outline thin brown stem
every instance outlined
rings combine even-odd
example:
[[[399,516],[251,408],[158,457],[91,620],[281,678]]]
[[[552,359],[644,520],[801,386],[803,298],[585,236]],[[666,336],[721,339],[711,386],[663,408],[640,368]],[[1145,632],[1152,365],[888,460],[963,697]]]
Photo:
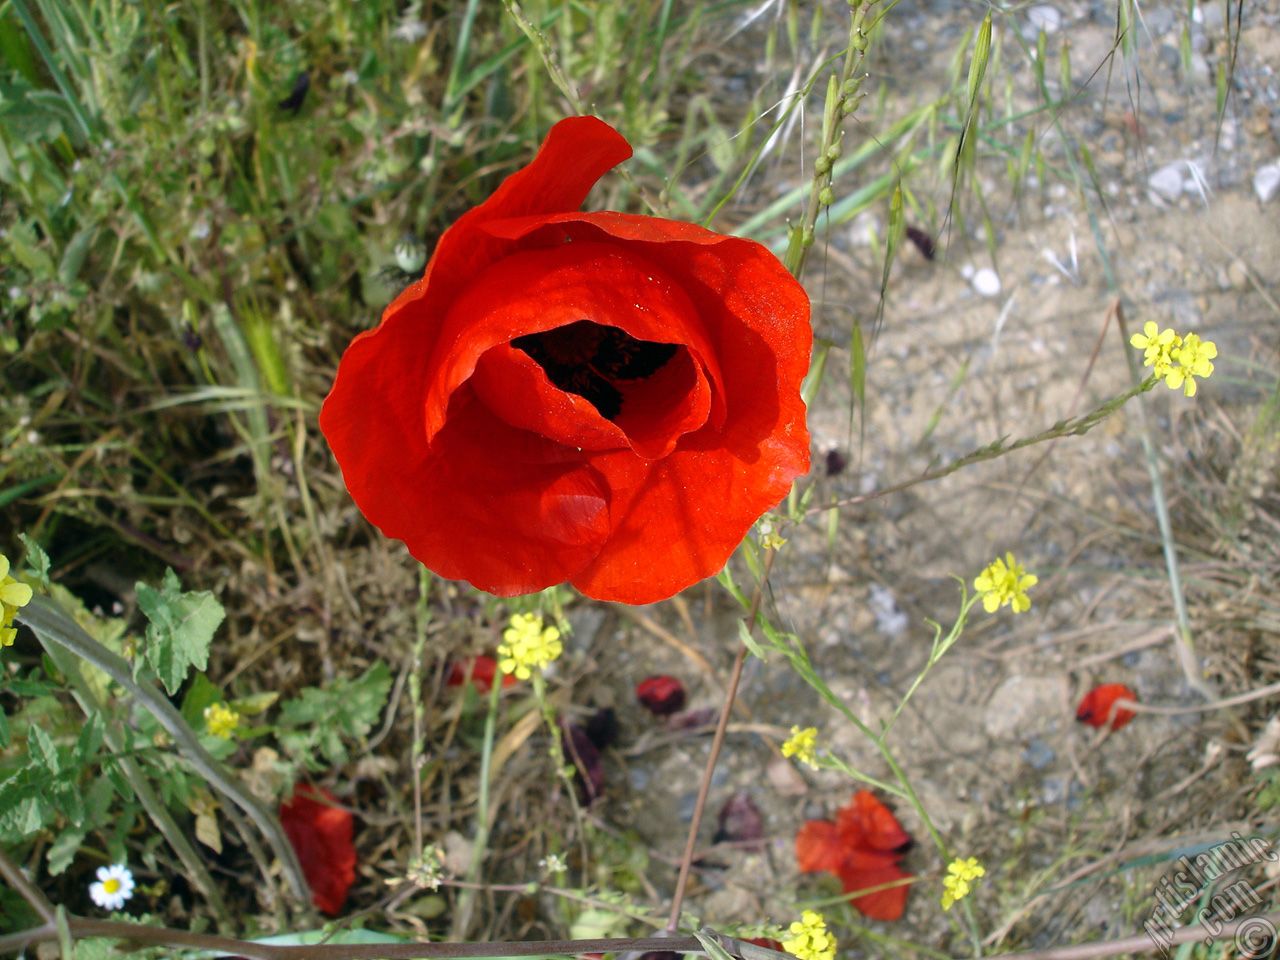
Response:
[[[745,662],[747,648],[740,641],[727,691],[711,746],[696,802],[666,929],[672,934],[676,931],[694,857],[702,817],[704,813],[713,774],[722,748]],[[754,631],[759,608],[776,553],[774,550],[765,550],[763,569],[746,616],[746,625],[749,633]]]
[[[0,873],[8,884],[24,898],[40,915],[47,924],[54,924],[56,908],[27,878],[19,866],[10,859],[0,846]]]

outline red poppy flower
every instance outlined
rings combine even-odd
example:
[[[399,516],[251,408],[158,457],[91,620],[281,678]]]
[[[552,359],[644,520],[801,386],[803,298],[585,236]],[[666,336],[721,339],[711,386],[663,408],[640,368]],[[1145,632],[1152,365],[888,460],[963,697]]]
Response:
[[[443,234],[423,277],[390,304],[379,326],[356,337],[344,355],[319,419],[353,498],[366,517],[433,571],[500,595],[525,594],[567,580],[590,597],[633,603],[661,600],[719,570],[756,518],[779,502],[810,461],[800,388],[810,357],[809,301],[802,288],[764,246],[682,222],[614,212],[577,212],[595,181],[632,152],[618,132],[594,117],[573,117],[555,124],[534,160]]]
[[[669,716],[684,708],[686,700],[685,690],[679,679],[666,675],[647,678],[637,685],[636,690],[637,699],[644,707],[657,716]]]
[[[859,790],[848,806],[838,811],[836,821],[807,821],[796,836],[797,863],[802,872],[830,871],[840,879],[845,892],[850,894],[912,876],[896,866],[912,841],[891,811],[868,790]],[[897,920],[904,911],[908,888],[906,884],[884,890],[851,898],[851,904],[872,919]]]
[[[472,682],[479,692],[486,693],[490,691],[497,668],[496,660],[491,656],[482,654],[464,661],[451,664],[446,682],[449,687],[462,686],[466,681],[469,668]],[[517,680],[513,674],[503,674],[501,683],[504,688],[515,684]]]
[[[353,818],[350,812],[336,805],[336,798],[328,791],[302,782],[295,786],[293,796],[281,804],[279,813],[282,826],[298,857],[304,875],[312,891],[313,903],[324,913],[331,916],[339,913],[355,877],[356,852],[353,843]]]
[[[1122,684],[1113,683],[1098,686],[1087,692],[1080,702],[1076,715],[1076,720],[1095,727],[1103,727],[1109,723],[1113,731],[1121,728],[1137,715],[1131,710],[1122,708],[1116,709],[1112,715],[1113,706],[1118,700],[1125,699],[1137,702],[1137,695],[1132,689]]]

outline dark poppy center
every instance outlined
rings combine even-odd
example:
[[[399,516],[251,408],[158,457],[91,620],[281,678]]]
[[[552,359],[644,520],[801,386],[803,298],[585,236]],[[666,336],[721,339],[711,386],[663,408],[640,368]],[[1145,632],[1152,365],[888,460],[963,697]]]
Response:
[[[640,340],[615,327],[582,320],[546,332],[519,337],[511,341],[511,345],[526,353],[541,366],[550,381],[561,390],[585,398],[607,420],[614,421],[622,411],[624,394],[619,386],[648,379],[668,363],[677,352],[678,345]]]

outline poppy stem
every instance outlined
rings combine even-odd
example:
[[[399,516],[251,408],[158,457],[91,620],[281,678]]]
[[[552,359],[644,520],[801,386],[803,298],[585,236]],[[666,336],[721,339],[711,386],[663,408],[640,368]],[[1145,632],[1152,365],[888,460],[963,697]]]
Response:
[[[688,882],[701,823],[709,793],[712,778],[724,741],[729,720],[736,698],[747,654],[747,645],[740,640],[728,686],[700,786],[683,856],[666,930],[672,934],[677,930],[682,905]],[[757,620],[757,614],[776,554],[774,549],[765,550],[763,567],[746,618],[748,635],[754,632]]]

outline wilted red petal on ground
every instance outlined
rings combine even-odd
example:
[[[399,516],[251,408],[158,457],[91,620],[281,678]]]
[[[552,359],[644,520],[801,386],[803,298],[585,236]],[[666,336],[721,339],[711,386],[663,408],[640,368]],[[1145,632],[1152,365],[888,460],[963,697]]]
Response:
[[[897,866],[911,840],[890,810],[869,791],[860,790],[849,804],[838,812],[836,821],[807,821],[796,835],[796,851],[799,868],[803,872],[826,871],[839,877],[846,894],[911,877]],[[851,904],[872,919],[897,920],[904,911],[908,886],[904,885],[851,898]]]
[[[637,685],[636,692],[637,698],[642,705],[657,716],[668,716],[677,712],[684,707],[686,699],[684,687],[678,679],[670,676],[663,675],[648,678]]]
[[[339,913],[355,877],[356,852],[353,843],[353,818],[350,812],[336,805],[336,799],[329,791],[304,783],[295,785],[293,796],[281,804],[279,813],[282,826],[294,849],[311,890],[314,904],[324,913],[331,916]]]
[[[496,660],[491,656],[483,654],[451,665],[446,682],[448,686],[454,687],[463,685],[466,680],[468,669],[470,669],[472,682],[479,692],[486,693],[491,689],[494,677],[498,671]],[[516,677],[512,674],[504,674],[501,682],[503,687],[511,686],[516,683]]]
[[[799,869],[803,872],[837,872],[842,862],[844,853],[836,825],[828,821],[806,821],[796,836],[796,853]]]
[[[714,842],[730,841],[742,844],[744,849],[757,850],[763,848],[763,820],[759,810],[745,789],[734,793],[725,803],[719,812],[718,829],[713,838]]]
[[[864,895],[851,897],[851,904],[869,918],[890,921],[899,919],[904,911],[909,885],[903,885]],[[875,887],[912,876],[891,863],[869,869],[845,868],[838,872],[844,891],[848,893]]]
[[[883,851],[900,850],[911,843],[911,838],[901,826],[892,812],[868,790],[859,790],[850,804],[838,812],[836,821],[846,847],[869,847],[874,850]]]
[[[576,725],[563,723],[561,740],[566,759],[573,763],[576,771],[582,801],[588,805],[603,791],[603,769],[600,758],[599,752],[584,730]]]
[[[1112,713],[1113,705],[1119,700],[1124,699],[1137,701],[1137,695],[1132,689],[1122,684],[1114,683],[1098,686],[1087,692],[1081,701],[1076,714],[1076,720],[1095,727],[1102,727],[1110,723],[1112,730],[1119,730],[1137,715],[1133,711],[1121,708]]]

